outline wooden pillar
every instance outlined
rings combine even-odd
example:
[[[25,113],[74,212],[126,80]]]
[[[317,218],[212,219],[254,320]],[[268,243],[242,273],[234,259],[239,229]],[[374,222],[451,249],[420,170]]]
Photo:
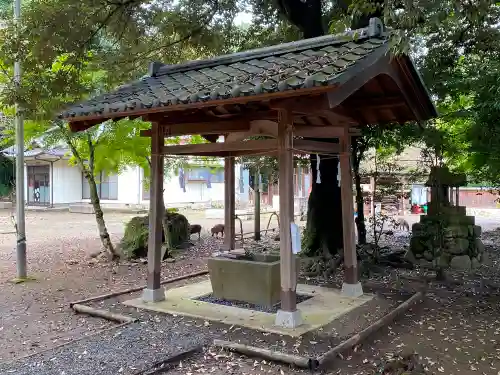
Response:
[[[343,227],[344,259],[344,280],[342,288],[342,294],[353,297],[360,297],[363,293],[361,283],[359,282],[357,260],[355,233],[354,224],[353,183],[350,158],[351,150],[350,136],[346,133],[341,141],[342,151],[339,156],[340,161],[339,166],[341,170],[341,195],[342,205]]]
[[[455,205],[458,206],[459,206],[459,187],[457,187],[459,186],[455,187]]]
[[[279,111],[278,130],[279,179],[279,202],[280,208],[279,212],[280,218],[280,267],[281,289],[281,308],[278,312],[276,318],[276,325],[290,328],[294,328],[302,324],[302,319],[299,311],[296,307],[296,290],[297,284],[296,261],[296,256],[292,253],[291,234],[290,226],[294,219],[294,209],[293,158],[292,144],[293,138],[293,121],[290,114],[287,110],[282,109]]]
[[[224,167],[224,180],[225,188],[224,193],[225,197],[224,202],[224,224],[225,228],[224,235],[224,242],[223,249],[227,251],[235,249],[235,161],[233,157],[226,157]]]
[[[160,283],[161,279],[161,270],[162,224],[164,215],[163,192],[164,157],[162,155],[164,143],[164,139],[160,127],[158,123],[152,123],[151,150],[151,172],[150,195],[149,222],[148,257],[147,285],[143,292],[142,299],[147,302],[155,302],[165,300],[165,293]]]
[[[449,193],[448,191],[449,201],[451,206],[455,205],[454,200],[455,196],[454,198],[454,187],[449,187]]]

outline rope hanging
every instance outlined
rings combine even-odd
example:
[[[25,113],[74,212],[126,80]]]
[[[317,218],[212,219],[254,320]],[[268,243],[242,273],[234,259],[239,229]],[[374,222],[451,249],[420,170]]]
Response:
[[[320,164],[320,157],[317,153],[316,155],[317,162],[316,165],[317,175],[316,182],[317,184],[321,184]]]

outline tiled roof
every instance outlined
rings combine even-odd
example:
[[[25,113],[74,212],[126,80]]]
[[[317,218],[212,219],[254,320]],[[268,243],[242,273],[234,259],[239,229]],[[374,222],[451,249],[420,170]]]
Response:
[[[24,153],[24,157],[35,157],[44,155],[61,158],[69,154],[69,149],[62,149],[58,148],[45,150],[44,149],[36,148],[37,149],[27,150]],[[0,151],[3,154],[8,157],[15,157],[17,153],[15,146],[12,146]]]
[[[304,40],[215,58],[202,61],[195,61],[172,66],[153,63],[150,68],[150,75],[137,81],[121,86],[116,90],[70,107],[58,117],[69,120],[76,117],[104,116],[116,113],[124,113],[145,109],[248,96],[321,86],[334,85],[361,61],[374,57],[387,49],[387,40],[382,34],[378,24],[372,23],[370,27],[353,31],[340,35],[332,35]]]

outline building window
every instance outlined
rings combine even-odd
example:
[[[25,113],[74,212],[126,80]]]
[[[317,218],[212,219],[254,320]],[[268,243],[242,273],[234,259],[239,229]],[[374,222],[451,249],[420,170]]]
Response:
[[[96,177],[96,182],[98,195],[100,199],[105,200],[118,200],[118,175],[106,175],[102,173]],[[82,199],[90,199],[90,187],[87,180],[82,173]]]
[[[209,167],[198,167],[194,168],[190,168],[186,170],[186,181],[209,181],[212,183],[224,183],[224,172],[223,168],[219,168],[217,167],[213,168]]]

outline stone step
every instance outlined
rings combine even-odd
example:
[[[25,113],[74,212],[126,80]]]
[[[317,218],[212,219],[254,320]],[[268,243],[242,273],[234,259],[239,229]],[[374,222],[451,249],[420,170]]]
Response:
[[[437,216],[429,215],[421,216],[420,221],[422,223],[436,222],[442,220],[445,225],[457,224],[458,225],[475,225],[475,216],[459,215],[453,214],[455,215],[443,215]]]
[[[94,214],[95,212],[93,206],[90,204],[75,204],[69,206],[69,212],[76,213],[90,214]]]

